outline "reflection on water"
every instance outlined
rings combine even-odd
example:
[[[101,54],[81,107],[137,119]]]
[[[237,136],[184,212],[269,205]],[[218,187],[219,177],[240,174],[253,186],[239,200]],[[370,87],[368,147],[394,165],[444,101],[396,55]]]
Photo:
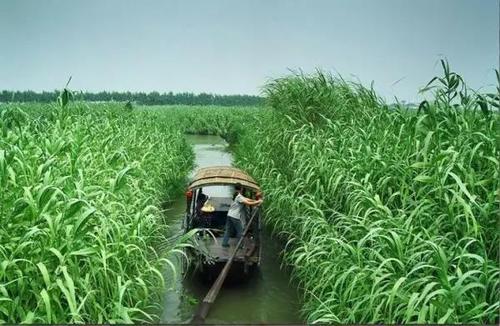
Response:
[[[289,282],[289,274],[280,268],[278,256],[281,249],[279,244],[263,229],[262,239],[262,261],[260,271],[245,283],[223,287],[207,318],[206,323],[301,323],[299,313],[300,305],[296,289]],[[182,323],[189,322],[196,308],[196,300],[201,301],[212,284],[203,284],[196,276],[183,279],[178,275],[173,281],[175,285],[173,290],[167,292],[164,299],[164,310],[161,317],[161,323]],[[219,165],[231,165],[232,157],[224,140],[216,136],[208,136],[188,135],[187,139],[194,149],[196,156],[196,165],[195,169],[208,166]],[[185,198],[181,196],[171,207],[168,215],[172,216],[171,230],[178,233],[182,232],[182,219],[184,215],[185,203]],[[204,191],[211,196],[225,196],[233,190],[228,187],[207,187]]]

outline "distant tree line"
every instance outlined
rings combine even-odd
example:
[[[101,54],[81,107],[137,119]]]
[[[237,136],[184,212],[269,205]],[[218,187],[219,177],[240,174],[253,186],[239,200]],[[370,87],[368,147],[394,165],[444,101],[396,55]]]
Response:
[[[143,92],[110,92],[102,91],[97,93],[89,92],[74,92],[74,99],[94,102],[107,101],[117,101],[124,102],[129,101],[145,105],[208,105],[231,106],[254,106],[263,104],[263,98],[258,96],[248,95],[220,95],[204,93],[197,94],[185,92],[183,93],[175,93],[171,92],[165,93],[160,93],[155,91],[147,93]],[[0,94],[0,102],[38,102],[47,103],[56,101],[60,91],[45,91],[41,92],[27,91],[11,91],[3,90]]]

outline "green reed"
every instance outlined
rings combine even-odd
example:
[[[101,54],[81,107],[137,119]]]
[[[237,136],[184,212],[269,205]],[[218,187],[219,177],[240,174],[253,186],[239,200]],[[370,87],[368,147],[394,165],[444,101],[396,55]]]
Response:
[[[266,196],[266,221],[285,242],[284,261],[293,267],[293,276],[304,291],[304,312],[308,322],[375,323],[493,323],[500,307],[500,284],[498,220],[499,212],[498,182],[499,178],[498,145],[498,94],[480,95],[469,90],[458,75],[450,71],[447,63],[443,62],[444,76],[433,79],[423,91],[434,91],[435,100],[423,102],[418,111],[399,106],[390,107],[371,89],[319,72],[314,75],[294,75],[276,80],[267,85],[266,92],[269,109],[241,140],[236,150],[237,162],[261,182]]]
[[[69,104],[70,93],[65,91],[61,96],[59,108],[52,105],[9,105],[0,108],[0,181],[2,191],[0,193],[0,322],[19,323],[78,323],[149,322],[157,320],[162,289],[171,285],[164,283],[163,268],[170,265],[166,257],[180,245],[166,239],[167,227],[160,204],[178,191],[192,165],[192,151],[186,143],[180,130],[172,125],[168,118],[152,119],[147,112],[134,113],[116,104],[89,106],[84,103]],[[155,243],[168,243],[161,252],[154,248]]]

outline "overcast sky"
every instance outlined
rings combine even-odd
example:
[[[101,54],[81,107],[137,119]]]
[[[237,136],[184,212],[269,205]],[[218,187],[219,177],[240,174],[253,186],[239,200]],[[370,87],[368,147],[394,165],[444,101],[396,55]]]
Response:
[[[198,0],[141,0],[32,0],[0,0],[0,89],[19,90],[51,90],[63,87],[69,76],[73,76],[70,88],[89,91],[108,90],[197,92],[258,94],[268,78],[286,75],[289,69],[301,69],[308,73],[317,68],[340,73],[349,79],[358,78],[367,85],[373,80],[378,91],[390,101],[393,96],[412,101],[417,99],[417,90],[439,71],[438,60],[444,56],[448,58],[453,69],[462,74],[473,88],[495,84],[494,70],[499,64],[499,0]]]

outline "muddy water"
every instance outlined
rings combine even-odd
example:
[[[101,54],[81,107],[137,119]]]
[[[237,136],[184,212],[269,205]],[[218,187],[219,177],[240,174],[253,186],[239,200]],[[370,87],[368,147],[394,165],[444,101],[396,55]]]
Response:
[[[300,306],[297,289],[291,284],[288,272],[280,268],[279,254],[281,249],[279,245],[264,228],[262,236],[262,260],[260,270],[256,273],[245,283],[234,285],[223,286],[216,301],[213,305],[205,323],[213,324],[228,323],[301,323],[299,312]],[[163,306],[164,310],[161,316],[161,323],[184,323],[189,322],[196,308],[196,303],[202,300],[212,284],[205,284],[195,275],[185,278],[178,276],[169,282],[174,282],[174,289],[169,291],[165,295]],[[187,140],[193,146],[196,156],[196,168],[217,165],[231,165],[232,157],[227,148],[227,144],[222,138],[214,136],[187,136]],[[185,197],[180,197],[172,206],[169,215],[173,216],[172,227],[172,232],[182,232],[182,222],[185,206]],[[228,190],[222,187],[211,191],[210,195],[219,195]]]

